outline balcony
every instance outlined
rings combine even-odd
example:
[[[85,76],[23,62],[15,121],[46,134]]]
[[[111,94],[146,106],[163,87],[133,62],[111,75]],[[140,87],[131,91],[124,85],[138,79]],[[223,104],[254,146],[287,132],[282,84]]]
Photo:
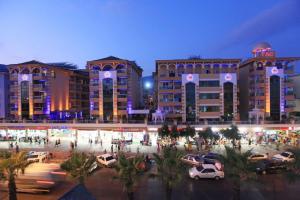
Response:
[[[17,80],[18,78],[18,74],[10,74],[9,77],[10,75],[10,80]]]
[[[34,73],[32,74],[33,80],[39,80],[43,78],[43,75],[39,73]]]
[[[17,100],[18,98],[18,96],[10,96],[10,100]]]
[[[36,91],[41,91],[45,89],[45,86],[42,84],[33,84],[33,90]]]

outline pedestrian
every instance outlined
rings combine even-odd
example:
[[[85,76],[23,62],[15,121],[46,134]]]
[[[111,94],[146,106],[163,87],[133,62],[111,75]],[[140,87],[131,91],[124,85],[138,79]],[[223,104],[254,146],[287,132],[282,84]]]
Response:
[[[113,145],[111,145],[111,153],[113,153]]]
[[[16,146],[16,153],[19,153],[19,147],[17,143]]]
[[[60,143],[60,139],[58,139],[58,146]]]
[[[120,151],[120,145],[118,145],[118,151]]]

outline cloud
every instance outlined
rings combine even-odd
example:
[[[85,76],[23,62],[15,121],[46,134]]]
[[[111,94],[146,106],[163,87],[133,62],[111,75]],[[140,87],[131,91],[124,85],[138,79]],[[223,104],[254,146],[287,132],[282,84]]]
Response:
[[[253,18],[246,21],[230,33],[228,37],[224,40],[225,42],[219,46],[219,49],[223,49],[231,47],[240,43],[249,43],[258,42],[265,39],[277,34],[285,31],[292,28],[300,26],[300,0],[286,0],[275,5],[269,9],[265,10]]]

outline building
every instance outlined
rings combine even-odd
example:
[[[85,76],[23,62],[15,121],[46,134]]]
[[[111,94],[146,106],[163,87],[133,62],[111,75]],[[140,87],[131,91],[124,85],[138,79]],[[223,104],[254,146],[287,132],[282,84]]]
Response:
[[[0,65],[0,119],[3,119],[7,117],[9,113],[8,105],[9,103],[9,80],[7,67],[4,65]]]
[[[120,119],[128,119],[129,115],[133,109],[141,107],[141,84],[142,70],[135,62],[111,56],[104,58],[87,62],[87,70],[89,71],[90,83],[90,111],[91,117],[100,119],[102,121],[117,121]]]
[[[296,112],[300,112],[300,74],[294,74],[296,75],[292,75],[291,78],[293,81],[294,88],[295,104],[294,111]]]
[[[295,61],[299,60],[299,57],[277,57],[276,53],[268,43],[263,42],[256,45],[252,51],[253,57],[242,62],[238,70],[239,76],[238,82],[240,89],[240,111],[242,120],[255,120],[257,121],[265,119],[275,121],[284,119],[288,116],[289,112],[293,111],[295,105],[294,88],[293,81],[290,76],[294,74],[294,67]]]
[[[10,88],[9,92],[10,98],[10,115],[12,118],[23,119],[60,119],[83,118],[89,116],[89,80],[87,71],[79,70],[76,66],[65,63],[44,63],[32,60],[28,62],[16,64],[12,64],[8,66],[10,83]]]
[[[154,96],[155,98],[154,91],[154,81],[153,76],[146,76],[142,78],[142,99],[143,107],[147,109],[153,109],[154,107]]]
[[[176,119],[183,122],[195,122],[200,121],[205,122],[209,121],[232,120],[239,120],[238,108],[238,99],[237,76],[236,72],[241,60],[239,59],[202,59],[196,58],[194,59],[162,60],[156,60],[156,79],[157,103],[158,111],[163,113],[165,119]]]

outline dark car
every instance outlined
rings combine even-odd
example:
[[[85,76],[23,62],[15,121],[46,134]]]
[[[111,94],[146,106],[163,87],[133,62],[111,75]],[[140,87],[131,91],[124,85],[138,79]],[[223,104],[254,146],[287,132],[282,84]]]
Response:
[[[256,173],[261,174],[271,174],[278,173],[282,172],[287,171],[288,168],[286,163],[274,160],[265,160],[263,161],[258,163],[256,169]]]
[[[202,155],[202,158],[207,162],[209,162],[208,164],[212,164],[210,162],[214,162],[219,161],[219,163],[222,159],[222,156],[220,154],[214,153],[209,153],[205,155]]]

